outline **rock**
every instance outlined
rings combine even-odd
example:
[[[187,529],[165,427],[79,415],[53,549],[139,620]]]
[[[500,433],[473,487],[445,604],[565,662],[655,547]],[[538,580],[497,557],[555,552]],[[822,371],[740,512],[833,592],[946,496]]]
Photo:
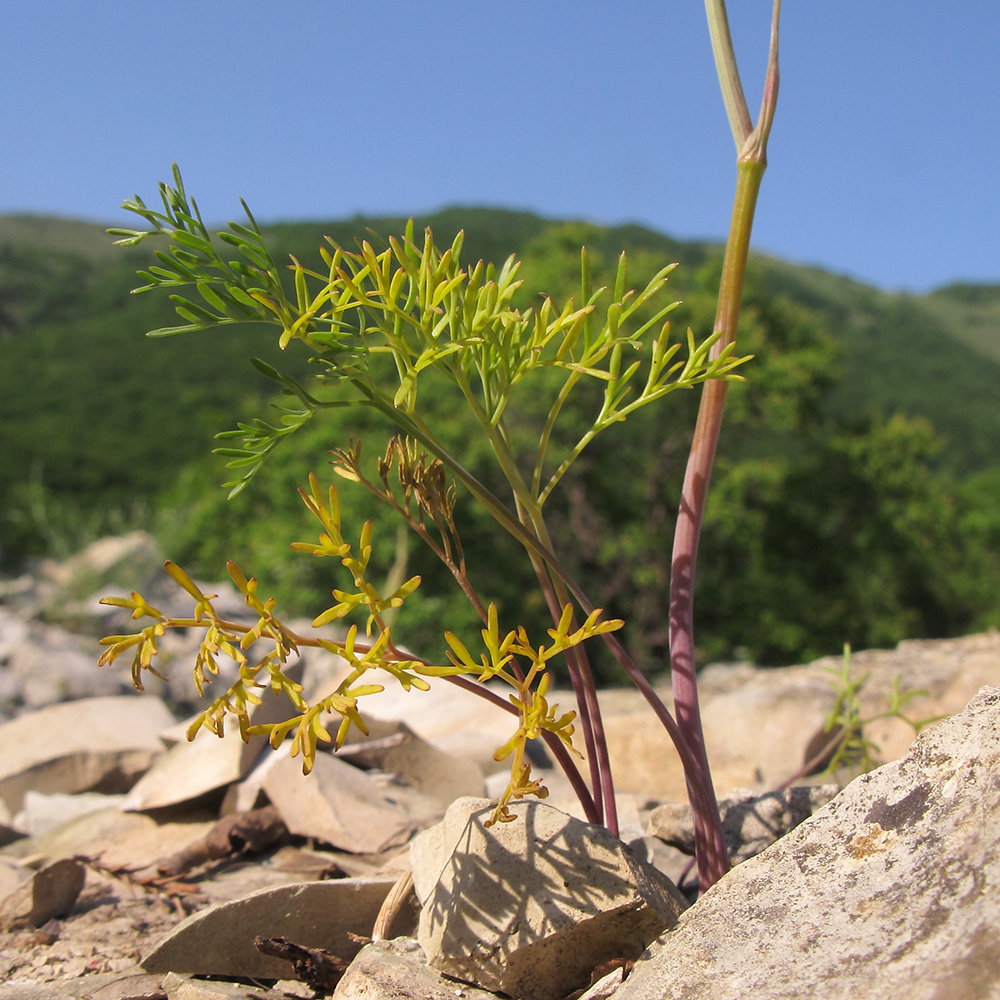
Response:
[[[21,618],[11,613],[6,609],[0,606],[0,664],[6,664],[13,653],[28,637],[28,624]]]
[[[333,1000],[457,1000],[496,1000],[496,994],[446,978],[427,964],[422,950],[415,940],[408,937],[368,944],[358,953],[333,993]]]
[[[733,864],[740,863],[761,852],[836,796],[841,790],[837,784],[801,786],[759,795],[749,791],[730,795],[719,802],[724,834]],[[649,821],[649,833],[689,855],[693,855],[695,850],[694,826],[690,806],[686,803],[668,803],[653,809]]]
[[[50,861],[78,856],[85,857],[110,870],[140,870],[153,867],[160,858],[175,853],[206,834],[215,822],[203,813],[185,817],[183,821],[159,822],[148,816],[124,813],[114,807],[70,818],[38,836],[21,840],[4,849],[6,854],[13,857],[42,857]]]
[[[72,979],[33,982],[23,981],[13,981],[5,985],[0,985],[0,1000],[168,1000],[167,995],[159,990],[159,977],[136,977],[113,973],[89,974]]]
[[[588,987],[593,969],[604,961],[636,957],[664,928],[672,926],[686,903],[674,885],[659,872],[644,863],[606,829],[586,824],[539,802],[519,802],[513,807],[517,820],[485,828],[494,806],[486,800],[460,799],[449,808],[443,822],[417,836],[410,849],[416,893],[421,905],[418,939],[432,967],[443,973],[525,1000],[558,1000],[574,989]]]
[[[0,900],[6,897],[19,885],[31,876],[32,870],[10,858],[0,856]]]
[[[263,790],[291,832],[298,835],[317,838],[337,848],[358,853],[377,853],[406,842],[416,828],[405,811],[388,799],[375,781],[364,772],[326,753],[317,754],[314,768],[308,776],[302,774],[301,758],[292,758],[283,747],[274,753],[262,783]]]
[[[620,966],[601,978],[575,1000],[609,1000],[613,997],[624,980],[625,972],[624,966]]]
[[[20,838],[22,834],[12,826],[13,821],[9,810],[4,802],[0,799],[0,848]]]
[[[915,719],[954,715],[961,712],[982,686],[1000,686],[1000,632],[994,629],[987,633],[946,640],[905,640],[892,650],[869,650],[852,652],[850,662],[851,674],[855,677],[869,675],[859,695],[864,716],[872,716],[885,711],[888,705],[893,683],[898,676],[902,691],[926,691],[914,697],[905,705],[906,714]],[[866,727],[866,734],[879,748],[878,758],[884,763],[906,755],[914,739],[913,729],[899,718],[888,718],[874,721]],[[831,656],[816,661],[804,669],[829,677],[828,671],[842,668],[842,656]]]
[[[0,930],[7,931],[39,927],[52,918],[64,915],[71,910],[84,884],[85,870],[81,864],[70,859],[62,859],[42,868],[20,883],[0,901]]]
[[[242,983],[196,979],[174,973],[167,973],[162,979],[162,994],[166,1000],[247,1000],[248,990],[246,984]],[[291,994],[285,990],[271,989],[260,986],[255,986],[252,993],[254,1000],[287,1000],[291,996],[311,997],[313,992]]]
[[[134,786],[123,807],[127,811],[146,811],[195,800],[240,780],[252,769],[269,744],[265,736],[255,736],[243,743],[235,718],[229,717],[222,739],[203,729],[198,731],[193,741],[183,740],[174,744]],[[295,711],[285,697],[263,691],[261,704],[249,707],[250,724],[259,725],[281,722]],[[298,680],[301,672],[293,665],[285,671],[292,680]]]
[[[397,722],[402,719],[414,733],[453,758],[476,762],[484,775],[504,770],[507,764],[494,760],[494,752],[508,741],[516,728],[516,718],[481,698],[450,683],[433,683],[429,691],[405,690],[396,683],[385,684],[385,691],[364,697],[359,703],[359,710],[364,719],[385,722]],[[337,675],[314,695],[314,700],[332,692],[341,678]],[[508,688],[503,684],[493,686],[493,690],[506,700]],[[570,693],[567,704],[572,707],[573,697]]]
[[[95,989],[93,993],[88,995],[88,1000],[155,1000],[166,995],[162,987],[162,977],[149,975],[140,971],[115,976],[111,981]]]
[[[964,712],[924,731],[904,758],[856,779],[840,795],[767,850],[733,869],[644,954],[615,1000],[738,1000],[749,997],[889,1000],[1000,996],[1000,911],[995,890],[1000,878],[1000,688],[983,688]]]
[[[124,696],[90,699],[50,706],[24,715],[0,725],[0,798],[13,815],[20,809],[25,792],[31,790],[42,793],[95,791],[116,793],[128,791],[163,749],[156,732],[173,721],[170,713],[159,699]]]
[[[30,622],[26,638],[9,655],[7,668],[17,687],[17,699],[27,708],[39,708],[61,702],[93,697],[123,696],[132,689],[128,672],[99,666],[97,660],[100,652],[92,639],[82,637],[62,628]]]
[[[29,790],[24,795],[22,808],[12,821],[12,828],[28,836],[37,836],[76,816],[119,806],[125,799],[125,795],[109,795],[93,792],[71,794],[59,793],[44,794]]]
[[[456,757],[442,751],[420,737],[407,724],[400,722],[378,722],[369,727],[372,739],[358,742],[357,747],[347,745],[351,762],[365,768],[375,768],[396,775],[417,791],[432,798],[445,807],[459,797],[482,796],[484,788],[483,771],[474,760]],[[366,741],[372,749],[364,749]]]
[[[97,606],[95,594],[103,595],[115,591],[140,590],[155,606],[164,589],[162,585],[151,588],[150,583],[162,575],[162,556],[153,537],[146,532],[136,531],[128,534],[96,540],[66,561],[43,560],[38,571],[39,580],[34,595],[36,608],[47,621],[62,623],[83,631],[103,611],[107,617],[108,611]]]
[[[827,681],[799,667],[748,673],[744,668],[733,671],[734,687],[728,689],[717,672],[716,691],[707,691],[702,699],[702,717],[713,780],[718,791],[751,787],[760,790],[780,784],[805,762],[805,750],[816,733],[821,730],[836,698]],[[606,718],[605,728],[618,791],[640,792],[650,797],[680,802],[687,798],[683,769],[670,739],[637,691]],[[668,692],[660,691],[669,709],[673,704]]]
[[[304,883],[260,890],[240,899],[201,910],[184,920],[143,958],[141,964],[146,971],[285,979],[291,970],[289,964],[256,951],[253,944],[255,937],[282,937],[306,947],[324,949],[348,961],[361,947],[350,935],[370,935],[380,907],[395,882],[394,878],[358,878]],[[404,910],[397,918],[400,933],[414,930],[415,914]]]

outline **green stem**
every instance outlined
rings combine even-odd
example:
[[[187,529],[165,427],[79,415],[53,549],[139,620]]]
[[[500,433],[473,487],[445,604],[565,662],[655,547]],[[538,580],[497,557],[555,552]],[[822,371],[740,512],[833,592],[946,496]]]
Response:
[[[481,483],[452,455],[415,414],[405,414],[380,397],[367,390],[368,404],[387,416],[403,430],[430,449],[456,476],[497,521],[526,547],[543,589],[556,600],[550,609],[556,623],[571,591],[589,613],[593,608],[554,555],[539,506],[530,496],[501,433],[487,423],[483,424],[499,463],[512,488],[521,518],[515,517],[501,501]],[[593,678],[585,657],[567,657],[588,746],[593,748],[590,758],[598,813],[602,812],[610,829],[617,833],[617,822],[608,754]],[[545,586],[547,576],[553,589]]]
[[[583,649],[573,648],[566,651],[566,658],[583,728],[595,799],[606,826],[613,834],[618,835],[618,824],[609,754],[595,685],[588,657]],[[561,617],[563,607],[570,602],[570,595],[565,581],[542,564],[533,553],[529,552],[544,590],[549,594],[550,588],[545,586],[546,578],[550,581],[554,601],[549,602],[550,612],[556,625]],[[532,522],[534,532],[543,546],[551,551],[551,540],[540,509],[536,509]],[[576,629],[575,618],[570,627]]]

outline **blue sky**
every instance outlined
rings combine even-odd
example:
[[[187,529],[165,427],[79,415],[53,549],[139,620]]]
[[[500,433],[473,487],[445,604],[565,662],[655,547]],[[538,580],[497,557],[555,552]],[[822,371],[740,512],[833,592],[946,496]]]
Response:
[[[261,220],[346,217],[358,212],[412,214],[454,204],[488,204],[607,223],[636,221],[678,237],[722,238],[727,226],[734,179],[734,148],[714,76],[702,4],[694,0],[463,0],[379,0],[269,3],[38,0],[2,5],[0,32],[0,213],[42,212],[123,224],[117,205],[136,191],[149,201],[175,159],[207,219],[237,218],[242,195]],[[1000,5],[991,0],[947,4],[916,0],[784,0],[782,30],[782,86],[754,234],[755,247],[791,260],[818,264],[890,289],[926,290],[954,280],[1000,281],[1000,197],[998,193]],[[730,0],[730,16],[751,108],[756,113],[765,64],[770,3],[763,0]]]

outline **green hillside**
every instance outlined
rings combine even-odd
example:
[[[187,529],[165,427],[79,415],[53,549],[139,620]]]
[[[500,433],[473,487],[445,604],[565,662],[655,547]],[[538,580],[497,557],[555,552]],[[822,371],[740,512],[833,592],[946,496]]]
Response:
[[[747,384],[732,388],[702,548],[698,635],[706,657],[746,655],[767,663],[787,662],[853,645],[889,644],[907,636],[951,634],[1000,622],[1000,524],[995,490],[1000,487],[1000,286],[953,285],[926,296],[890,294],[820,270],[755,256],[748,274],[739,350],[757,355],[746,368]],[[210,456],[214,433],[266,412],[273,387],[246,362],[251,354],[303,377],[309,370],[302,355],[277,350],[275,329],[249,326],[153,340],[141,334],[175,322],[170,303],[159,293],[129,295],[154,246],[118,249],[97,225],[50,218],[6,217],[0,224],[0,568],[10,574],[31,556],[66,553],[101,532],[141,524],[154,527],[171,553],[204,577],[218,575],[227,556],[244,560],[286,600],[304,602],[321,576],[286,547],[310,530],[295,492],[310,468],[324,475],[325,451],[363,433],[368,454],[380,452],[387,433],[376,421],[341,415],[303,429],[278,451],[244,495],[226,504],[221,460]],[[697,398],[692,393],[654,413],[643,411],[593,444],[553,508],[554,531],[597,602],[634,623],[632,643],[651,670],[664,663],[663,592],[676,499]],[[560,301],[578,293],[580,244],[587,244],[598,280],[608,281],[620,250],[628,251],[633,286],[670,261],[680,261],[669,286],[683,304],[674,315],[674,328],[710,329],[721,248],[677,241],[638,226],[606,228],[505,211],[462,206],[419,219],[443,243],[465,228],[464,260],[523,257],[521,305],[545,291]],[[498,552],[488,523],[460,510],[470,556],[487,590],[512,617],[540,619],[540,609],[523,603],[530,582],[513,553]],[[265,228],[272,254],[314,262],[324,235],[349,246],[357,236],[399,234],[406,220],[357,218],[345,221],[280,223]],[[421,551],[389,543],[388,561],[403,556],[425,575],[425,598],[409,624],[409,644],[439,642],[441,620],[471,622],[444,572],[424,564]],[[455,399],[444,386],[436,402],[456,450],[470,443]],[[345,489],[345,510],[397,538],[394,523]],[[534,434],[535,404],[529,394],[511,423],[514,433]],[[486,457],[473,450],[466,460],[484,478],[492,475]]]

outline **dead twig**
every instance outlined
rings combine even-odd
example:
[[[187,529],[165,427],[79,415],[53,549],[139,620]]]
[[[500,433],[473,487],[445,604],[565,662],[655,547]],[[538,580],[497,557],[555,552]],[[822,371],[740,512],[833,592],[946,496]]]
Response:
[[[172,856],[162,859],[157,864],[157,870],[161,876],[176,876],[208,862],[241,854],[257,854],[289,837],[288,829],[274,809],[266,807],[224,817],[215,824],[206,835]]]
[[[332,993],[350,964],[323,949],[309,947],[292,942],[283,937],[264,938],[257,935],[254,940],[254,947],[263,954],[292,963],[296,977],[318,993]]]

